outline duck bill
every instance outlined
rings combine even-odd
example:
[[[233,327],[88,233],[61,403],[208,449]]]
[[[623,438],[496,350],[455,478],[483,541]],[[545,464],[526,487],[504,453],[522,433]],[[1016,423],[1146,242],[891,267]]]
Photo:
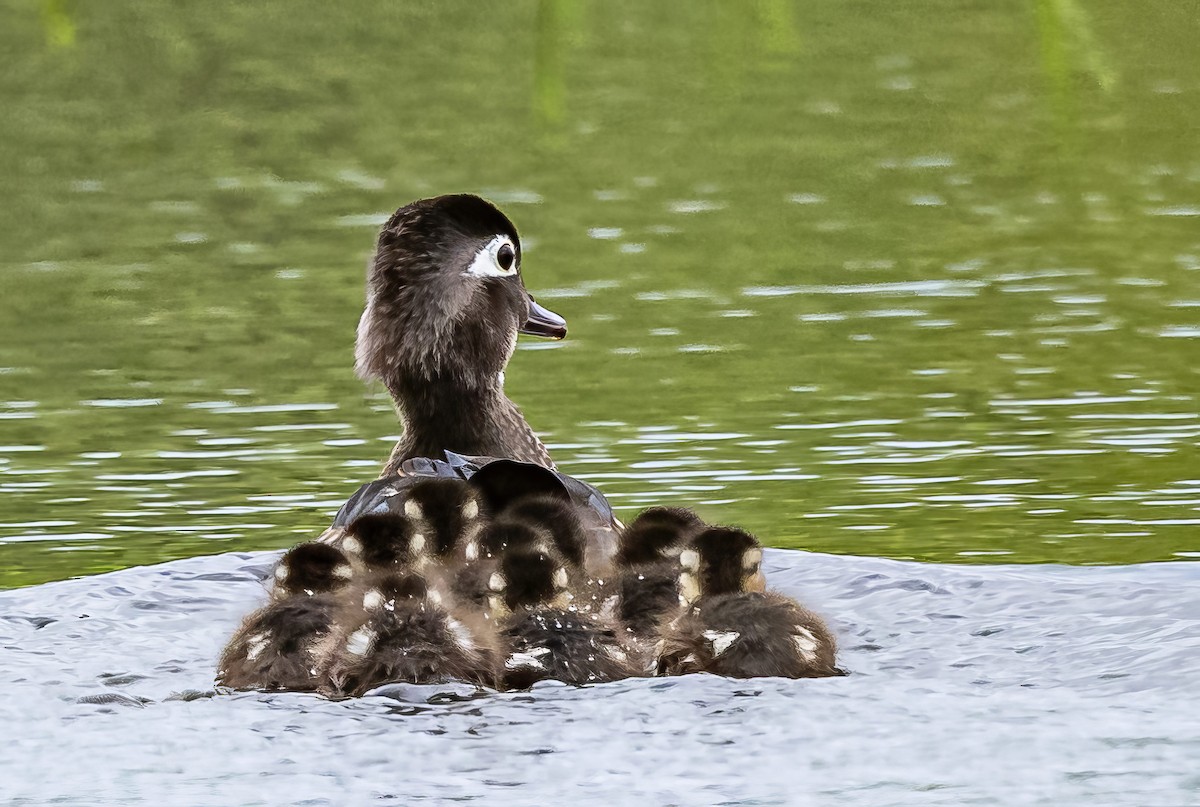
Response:
[[[529,302],[529,312],[528,319],[520,329],[520,333],[559,340],[565,338],[567,331],[567,324],[564,318],[536,303],[530,295]]]

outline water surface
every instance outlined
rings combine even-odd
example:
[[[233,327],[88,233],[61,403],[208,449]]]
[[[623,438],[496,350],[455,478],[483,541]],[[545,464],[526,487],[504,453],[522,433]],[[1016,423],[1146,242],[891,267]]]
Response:
[[[0,585],[13,586],[197,554],[284,547],[314,531],[385,455],[398,427],[384,396],[353,378],[350,361],[366,263],[378,224],[396,206],[418,196],[465,189],[486,194],[509,211],[527,241],[526,284],[572,323],[567,343],[524,343],[509,371],[509,388],[567,471],[600,485],[625,513],[652,501],[695,505],[713,520],[741,523],[774,545],[934,561],[1116,563],[1195,558],[1200,517],[1195,352],[1200,329],[1200,62],[1193,58],[1200,20],[1186,3],[1150,2],[1133,7],[1048,0],[951,9],[935,3],[889,7],[762,0],[736,12],[715,1],[673,7],[549,0],[480,9],[474,2],[212,5],[47,2],[9,5],[0,75],[0,176],[7,204],[0,233]]]
[[[853,673],[840,679],[734,681],[706,675],[628,681],[582,688],[546,683],[528,692],[486,693],[464,686],[385,686],[368,697],[338,702],[300,693],[213,695],[213,664],[232,624],[265,597],[261,581],[275,555],[231,553],[0,593],[1,719],[13,741],[5,747],[4,794],[17,805],[445,803],[451,801],[534,805],[570,800],[582,804],[711,804],[998,805],[1028,804],[1187,805],[1199,803],[1200,698],[1195,687],[1195,653],[1200,640],[1200,564],[1182,563],[1107,567],[944,565],[770,550],[766,570],[771,583],[826,613],[843,644],[839,661]],[[72,760],[40,776],[49,758]]]

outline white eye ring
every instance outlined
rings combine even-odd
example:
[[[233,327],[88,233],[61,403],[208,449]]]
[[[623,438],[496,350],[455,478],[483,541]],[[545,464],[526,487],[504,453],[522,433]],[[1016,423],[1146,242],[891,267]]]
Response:
[[[519,269],[516,247],[511,238],[505,235],[496,235],[482,248],[478,251],[467,270],[465,274],[481,277],[510,277],[516,275]],[[511,251],[513,257],[509,266],[506,270],[501,264],[500,257],[501,250],[506,247]]]

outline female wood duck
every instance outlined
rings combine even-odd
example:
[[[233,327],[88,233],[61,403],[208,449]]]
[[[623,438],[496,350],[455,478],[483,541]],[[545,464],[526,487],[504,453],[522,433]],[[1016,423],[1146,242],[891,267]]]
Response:
[[[381,231],[368,273],[366,306],[358,327],[355,365],[361,378],[382,380],[393,398],[405,431],[384,469],[384,475],[397,473],[404,461],[418,457],[440,457],[445,449],[461,454],[512,458],[553,468],[550,455],[503,389],[503,370],[514,352],[518,332],[559,339],[566,335],[565,320],[534,302],[521,281],[521,244],[515,226],[497,208],[475,195],[457,194],[416,201],[397,210]]]
[[[681,589],[690,604],[664,631],[658,672],[670,675],[703,672],[738,678],[773,676],[796,678],[824,677],[844,674],[835,663],[836,640],[820,617],[781,593],[767,591],[761,570],[762,550],[756,537],[733,528],[710,528],[697,536],[681,554]]]
[[[318,687],[320,669],[343,597],[350,587],[352,576],[351,564],[345,555],[336,548],[315,542],[298,545],[285,554],[276,567],[271,602],[247,616],[224,650],[218,666],[218,684],[236,689],[265,689],[312,690]]]
[[[404,570],[380,579],[362,595],[361,608],[343,612],[338,637],[329,654],[321,689],[332,697],[359,696],[376,687],[391,682],[426,684],[458,680],[491,687],[497,686],[501,656],[496,628],[470,612],[458,609],[422,576]]]

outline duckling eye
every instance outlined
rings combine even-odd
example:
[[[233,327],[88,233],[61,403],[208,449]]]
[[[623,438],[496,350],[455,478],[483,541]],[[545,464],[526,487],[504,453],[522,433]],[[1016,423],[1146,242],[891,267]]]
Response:
[[[511,271],[515,260],[515,252],[512,246],[506,243],[501,246],[498,251],[496,257],[498,265],[505,271]]]

